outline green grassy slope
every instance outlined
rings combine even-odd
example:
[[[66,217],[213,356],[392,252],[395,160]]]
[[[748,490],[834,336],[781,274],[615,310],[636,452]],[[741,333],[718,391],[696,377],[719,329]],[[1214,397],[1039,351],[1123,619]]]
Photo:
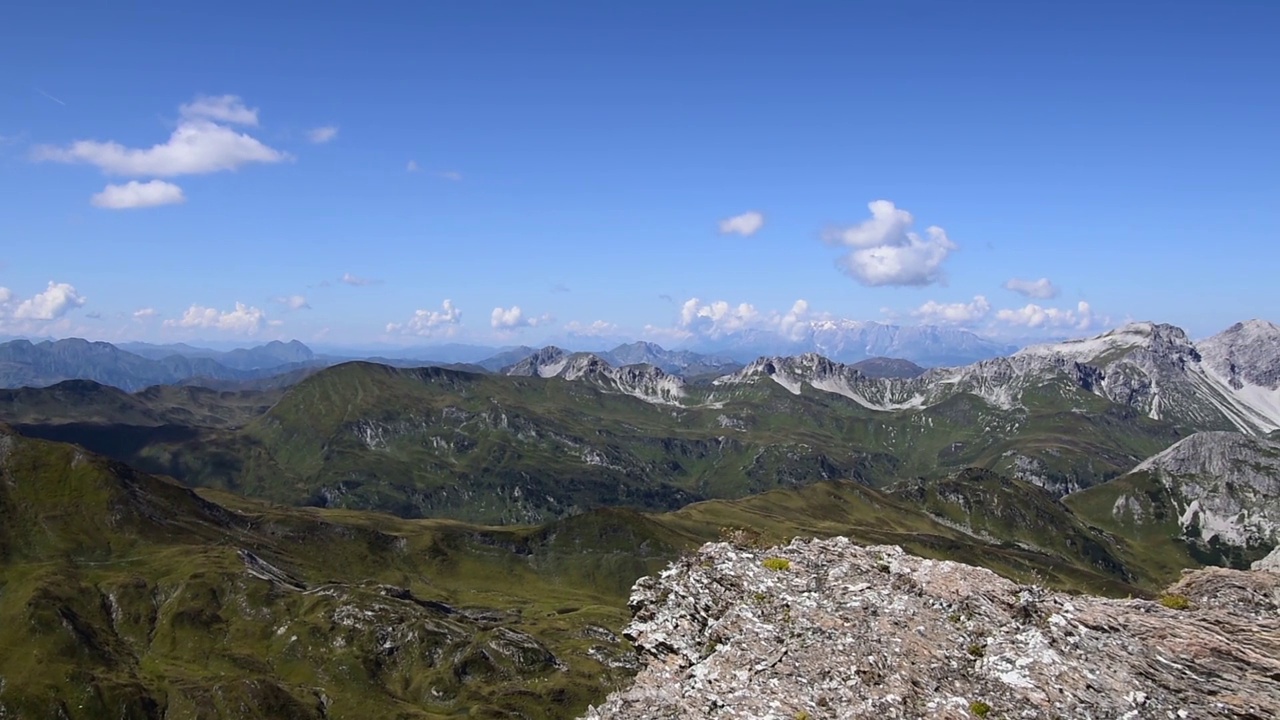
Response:
[[[0,435],[0,614],[0,707],[11,717],[201,717],[205,707],[219,717],[240,717],[239,707],[254,707],[267,717],[350,717],[461,717],[538,717],[557,717],[582,708],[626,673],[608,664],[626,656],[624,644],[594,626],[617,628],[625,618],[619,581],[596,587],[576,578],[597,572],[587,552],[571,568],[534,543],[531,556],[509,550],[532,531],[488,529],[445,523],[408,523],[384,516],[342,517],[244,503],[234,512],[173,484],[69,446]],[[636,576],[657,567],[637,557],[625,573]]]
[[[1041,577],[1055,585],[1117,594],[1142,593],[1150,574],[1140,565],[1109,569],[1075,547],[1108,539],[1073,527],[1081,542],[1054,542],[1037,535],[1039,549],[1015,544],[1026,535],[1008,513],[981,514],[991,541],[920,512],[916,499],[850,482],[823,482],[740,499],[700,502],[671,513],[647,514],[616,508],[588,512],[543,525],[495,527],[440,520],[412,520],[361,511],[275,506],[213,489],[194,492],[69,445],[24,438],[0,428],[0,711],[22,718],[195,717],[262,717],[570,717],[626,680],[635,667],[629,646],[616,635],[627,619],[626,599],[631,583],[730,527],[751,527],[765,543],[802,535],[848,535],[861,542],[894,542],[923,555],[982,564],[1017,578]],[[992,477],[978,483],[1016,508],[1057,507],[1038,490]]]
[[[594,508],[620,506],[652,511],[673,510],[695,501],[732,498],[842,478],[882,487],[906,477],[940,477],[973,465],[1024,477],[1063,493],[1111,479],[1181,437],[1182,430],[1057,382],[1028,390],[1031,410],[1003,410],[971,394],[957,394],[929,408],[888,413],[871,410],[842,396],[805,387],[795,395],[772,381],[690,389],[690,407],[655,405],[580,381],[486,375],[439,368],[396,368],[356,361],[320,371],[284,391],[231,393],[189,388],[155,388],[132,395],[85,385],[19,392],[0,406],[0,417],[32,436],[75,443],[194,486],[218,488],[287,504],[385,511],[408,517],[448,517],[482,523],[542,523]]]

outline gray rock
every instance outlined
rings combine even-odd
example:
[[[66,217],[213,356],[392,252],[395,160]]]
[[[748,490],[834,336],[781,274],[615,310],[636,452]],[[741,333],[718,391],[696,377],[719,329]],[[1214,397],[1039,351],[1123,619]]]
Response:
[[[1131,474],[1149,473],[1163,485],[1178,513],[1183,535],[1195,542],[1207,545],[1212,541],[1225,545],[1243,548],[1267,548],[1280,543],[1280,444],[1263,438],[1230,432],[1203,432],[1191,435],[1135,467]],[[1143,498],[1122,495],[1113,511],[1118,518],[1137,507],[1134,522],[1151,520],[1150,513],[1142,509]]]
[[[916,558],[893,546],[860,547],[842,537],[829,540],[800,540],[765,553],[716,542],[677,562],[659,576],[639,580],[630,599],[634,617],[625,634],[634,642],[644,666],[633,684],[587,712],[586,720],[641,720],[698,717],[790,720],[860,718],[1247,718],[1280,717],[1280,574],[1211,569],[1188,572],[1169,592],[1190,603],[1183,611],[1148,600],[1116,600],[1065,594],[1011,582],[987,570],[956,563]]]
[[[1280,545],[1268,555],[1262,559],[1254,562],[1251,567],[1253,571],[1266,571],[1276,573],[1280,573]]]

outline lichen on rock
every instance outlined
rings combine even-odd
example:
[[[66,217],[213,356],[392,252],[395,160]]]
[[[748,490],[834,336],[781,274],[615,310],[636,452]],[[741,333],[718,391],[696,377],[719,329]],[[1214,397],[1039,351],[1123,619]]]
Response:
[[[786,546],[761,551],[715,542],[636,584],[630,601],[634,618],[625,633],[639,652],[643,667],[633,684],[587,712],[585,720],[643,720],[681,717],[750,718],[973,718],[978,707],[989,718],[1280,718],[1280,574],[1216,569],[1189,571],[1167,592],[1189,598],[1189,609],[1175,610],[1145,599],[1122,600],[1072,595],[1013,582],[978,567],[914,557],[895,546],[861,547],[842,537],[825,540],[796,540]],[[766,557],[786,558],[792,564],[787,572],[770,571],[761,564]]]

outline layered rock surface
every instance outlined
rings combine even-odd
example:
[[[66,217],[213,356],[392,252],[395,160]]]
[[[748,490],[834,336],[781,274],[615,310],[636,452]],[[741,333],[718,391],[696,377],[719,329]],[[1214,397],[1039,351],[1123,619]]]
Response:
[[[1162,602],[1076,596],[1012,582],[982,568],[910,556],[895,546],[862,547],[839,537],[826,541],[800,540],[771,551],[748,550],[723,543],[710,544],[656,576],[637,582],[630,602],[635,617],[626,631],[645,663],[634,684],[585,714],[587,720],[642,720],[679,717],[808,719],[841,718],[1280,718],[1280,573],[1211,569],[1186,572]]]

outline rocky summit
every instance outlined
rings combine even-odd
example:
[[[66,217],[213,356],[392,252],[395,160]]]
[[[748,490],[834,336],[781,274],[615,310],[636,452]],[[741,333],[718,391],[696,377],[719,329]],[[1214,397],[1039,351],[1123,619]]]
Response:
[[[626,630],[644,664],[633,684],[587,712],[586,720],[639,720],[692,717],[809,720],[849,718],[1280,718],[1280,573],[1211,569],[1188,571],[1158,599],[1110,599],[1066,594],[1012,582],[982,568],[912,556],[895,546],[860,546],[840,537],[827,540],[802,540],[769,551],[714,542],[635,585],[630,602],[634,618]]]

